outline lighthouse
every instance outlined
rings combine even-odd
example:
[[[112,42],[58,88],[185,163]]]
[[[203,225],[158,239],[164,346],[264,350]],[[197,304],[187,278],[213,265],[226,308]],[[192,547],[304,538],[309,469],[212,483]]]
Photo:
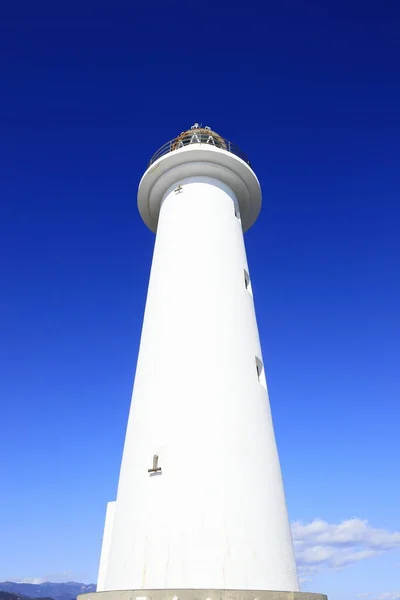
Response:
[[[324,595],[300,593],[288,516],[265,375],[265,366],[258,332],[250,266],[247,261],[243,234],[255,223],[261,208],[261,187],[248,159],[239,148],[206,126],[195,125],[158,149],[138,185],[138,208],[143,221],[156,235],[135,378],[116,498],[107,507],[96,594],[81,596],[102,596],[106,600],[248,600],[327,599]]]

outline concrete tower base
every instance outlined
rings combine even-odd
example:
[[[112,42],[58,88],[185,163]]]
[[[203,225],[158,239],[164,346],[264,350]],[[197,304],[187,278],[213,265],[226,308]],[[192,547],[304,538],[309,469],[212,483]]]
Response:
[[[131,590],[109,591],[100,592],[78,595],[77,600],[327,600],[327,596],[323,594],[304,592],[272,591],[258,590],[238,590],[214,589],[210,590],[204,589],[166,589],[142,590]]]

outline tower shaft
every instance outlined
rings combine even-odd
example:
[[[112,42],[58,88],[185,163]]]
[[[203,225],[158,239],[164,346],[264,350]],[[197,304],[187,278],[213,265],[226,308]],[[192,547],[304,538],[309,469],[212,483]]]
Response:
[[[103,589],[173,588],[298,589],[293,550],[262,362],[262,357],[237,199],[233,191],[223,182],[205,176],[187,178],[174,182],[166,192],[161,205],[132,401],[121,470]],[[158,456],[160,472],[148,473],[154,455]]]

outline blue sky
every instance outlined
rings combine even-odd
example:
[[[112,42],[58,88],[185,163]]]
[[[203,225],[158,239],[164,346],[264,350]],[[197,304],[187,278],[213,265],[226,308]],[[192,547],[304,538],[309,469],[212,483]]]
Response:
[[[1,411],[0,512],[5,520],[1,526],[0,579],[39,579],[92,581],[96,580],[106,502],[115,496],[154,239],[141,221],[136,208],[136,187],[153,151],[197,120],[238,144],[248,154],[263,187],[264,205],[258,221],[245,237],[282,467],[303,589],[328,593],[331,600],[400,598],[400,472],[399,429],[400,283],[399,202],[400,176],[400,5],[396,2],[303,0],[234,4],[222,1],[196,5],[186,2],[144,4],[132,2],[9,3],[3,7],[0,28],[0,126],[0,253],[0,391]]]

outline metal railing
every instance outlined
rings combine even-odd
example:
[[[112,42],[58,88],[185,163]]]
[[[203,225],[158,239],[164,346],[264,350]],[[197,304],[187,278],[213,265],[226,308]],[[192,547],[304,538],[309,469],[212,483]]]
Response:
[[[192,132],[177,137],[161,146],[152,157],[148,166],[150,166],[159,158],[169,153],[189,145],[202,144],[216,147],[236,155],[250,166],[250,161],[243,151],[238,146],[214,133],[215,132],[206,133],[193,130]]]

